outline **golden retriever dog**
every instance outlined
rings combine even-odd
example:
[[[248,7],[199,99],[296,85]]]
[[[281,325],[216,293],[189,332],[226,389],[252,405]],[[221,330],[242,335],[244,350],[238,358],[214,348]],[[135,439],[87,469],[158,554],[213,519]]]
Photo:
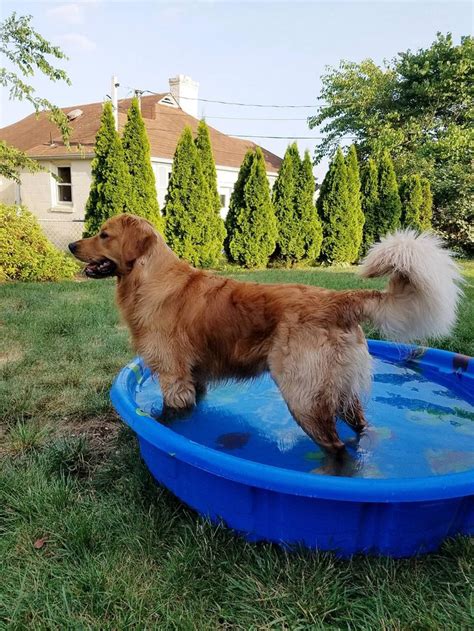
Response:
[[[454,322],[459,294],[459,272],[447,251],[443,250],[437,237],[428,233],[419,235],[409,230],[390,235],[372,247],[361,268],[364,278],[390,276],[386,291],[368,289],[339,291],[296,284],[263,284],[237,281],[194,268],[176,256],[148,221],[124,213],[107,220],[97,236],[70,243],[70,251],[86,264],[85,272],[90,278],[117,277],[117,303],[130,329],[135,349],[159,379],[164,401],[164,413],[189,409],[210,382],[222,379],[254,377],[269,370],[296,421],[310,437],[331,454],[342,455],[345,447],[336,431],[336,415],[360,434],[367,425],[360,399],[361,394],[368,389],[371,381],[371,362],[361,324],[369,320],[383,333],[404,341],[449,333]]]

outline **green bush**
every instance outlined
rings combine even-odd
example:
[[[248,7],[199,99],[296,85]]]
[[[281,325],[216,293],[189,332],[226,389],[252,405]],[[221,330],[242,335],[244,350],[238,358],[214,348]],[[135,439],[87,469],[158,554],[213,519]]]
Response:
[[[304,252],[303,259],[308,263],[313,264],[320,255],[322,240],[322,224],[317,212],[314,201],[315,183],[311,159],[308,151],[305,151],[304,157],[301,163],[300,171],[296,189],[296,208],[298,220],[300,221],[300,228],[303,242]]]
[[[209,198],[207,209],[207,220],[205,223],[206,231],[203,236],[208,245],[208,252],[207,257],[208,265],[214,266],[218,265],[222,258],[223,244],[226,234],[225,224],[220,214],[221,206],[217,183],[217,176],[210,136],[209,129],[205,121],[201,120],[199,123],[195,140],[195,144],[200,161],[203,175],[207,187]]]
[[[224,249],[229,262],[233,263],[237,263],[231,251],[231,244],[233,236],[239,228],[240,210],[244,203],[244,188],[250,173],[250,169],[252,165],[254,155],[253,151],[249,149],[246,153],[242,162],[240,168],[230,199],[229,208],[225,220],[226,236],[224,242]]]
[[[350,148],[346,157],[346,162],[348,181],[348,191],[350,215],[352,226],[352,236],[353,236],[351,257],[353,261],[357,261],[363,238],[363,229],[365,217],[362,208],[361,184],[359,166],[356,148],[353,143]]]
[[[264,156],[260,148],[256,147],[255,151],[245,156],[230,202],[228,221],[226,221],[228,250],[230,255],[230,260],[248,268],[263,267],[267,265],[270,256],[274,252],[278,235],[277,222],[270,195],[270,190],[266,172]]]
[[[349,198],[348,177],[347,168],[342,150],[338,148],[323,181],[317,203],[318,211],[322,221],[323,229],[322,258],[330,264],[353,263],[354,259],[355,222],[351,213],[351,207]]]
[[[302,261],[313,264],[320,254],[322,236],[322,227],[314,203],[315,183],[311,160],[309,153],[305,152],[304,159],[301,160],[296,142],[288,146],[272,191],[273,203],[278,226],[278,236],[277,245],[272,257],[276,262],[291,265]]]
[[[423,190],[420,176],[418,174],[408,175],[403,177],[400,188],[400,196],[402,203],[402,208],[401,225],[405,228],[411,228],[417,230],[421,230],[421,214],[423,206]]]
[[[362,200],[362,208],[365,218],[363,228],[363,239],[360,252],[361,256],[365,256],[378,235],[377,223],[377,219],[380,203],[378,185],[378,168],[377,164],[373,158],[369,158],[362,170],[361,186]]]
[[[402,211],[402,206],[399,193],[399,189],[392,159],[388,151],[386,149],[382,154],[379,165],[379,211],[375,223],[377,232],[376,237],[380,237],[399,228]]]
[[[175,151],[171,175],[165,200],[164,214],[165,218],[165,237],[168,244],[179,257],[183,258],[196,267],[213,267],[219,263],[220,247],[222,240],[222,234],[211,233],[211,228],[214,224],[215,214],[211,217],[213,211],[208,187],[204,176],[198,151],[190,127],[185,127],[179,140]]]
[[[73,277],[80,268],[74,260],[57,249],[48,241],[34,215],[25,208],[0,204],[0,280],[33,281],[55,281]]]
[[[272,199],[278,226],[278,238],[276,247],[273,257],[280,262],[291,264],[302,259],[304,255],[304,244],[301,229],[301,223],[297,215],[297,187],[300,178],[301,162],[296,142],[288,146],[279,170],[272,192]]]
[[[427,230],[431,229],[432,223],[433,197],[431,189],[430,181],[426,178],[421,178],[421,184],[422,188],[423,200],[420,212],[420,222],[422,230]]]
[[[95,139],[95,155],[91,165],[91,186],[85,210],[84,238],[95,235],[106,220],[113,216],[127,211],[130,198],[130,175],[124,159],[124,153],[120,137],[115,127],[112,105],[110,101],[104,104],[100,126]]]
[[[138,99],[134,98],[128,111],[126,124],[123,131],[122,142],[125,163],[130,175],[130,188],[126,203],[126,210],[131,214],[143,217],[151,222],[160,233],[164,233],[164,221],[159,209],[154,173],[151,162],[150,145],[145,126],[140,110]]]

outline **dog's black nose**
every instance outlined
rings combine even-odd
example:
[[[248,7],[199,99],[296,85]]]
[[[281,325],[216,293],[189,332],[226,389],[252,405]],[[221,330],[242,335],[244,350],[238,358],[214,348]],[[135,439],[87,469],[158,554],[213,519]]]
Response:
[[[77,242],[73,242],[69,244],[68,247],[71,253],[74,254],[77,249]]]

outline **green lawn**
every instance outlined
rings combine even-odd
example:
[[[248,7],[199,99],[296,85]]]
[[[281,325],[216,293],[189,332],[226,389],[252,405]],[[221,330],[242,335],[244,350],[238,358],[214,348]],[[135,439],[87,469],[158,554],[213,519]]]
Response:
[[[120,324],[113,300],[113,283],[106,280],[49,284],[0,285],[0,464],[0,629],[169,629],[188,630],[273,629],[462,630],[474,627],[473,603],[473,544],[467,537],[447,542],[438,554],[403,561],[358,557],[346,562],[329,555],[305,552],[288,554],[271,545],[249,545],[223,528],[212,527],[153,482],[140,459],[135,439],[113,413],[107,396],[113,376],[131,356],[126,329]],[[302,282],[330,287],[383,286],[380,282],[360,281],[351,270],[275,270],[253,273],[235,273],[236,277],[271,282]],[[474,263],[463,264],[469,280],[454,336],[437,345],[474,356]]]

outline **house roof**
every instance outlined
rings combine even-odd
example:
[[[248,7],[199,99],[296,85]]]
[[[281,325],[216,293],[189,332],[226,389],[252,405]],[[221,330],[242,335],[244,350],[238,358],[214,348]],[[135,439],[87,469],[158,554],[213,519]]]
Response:
[[[83,114],[70,122],[72,129],[70,152],[66,147],[56,126],[48,120],[47,113],[33,114],[15,123],[0,130],[0,138],[10,144],[24,151],[31,157],[44,158],[64,157],[66,155],[92,155],[94,151],[95,137],[99,127],[102,110],[102,103],[90,103],[61,109],[67,113],[79,108]],[[155,158],[172,159],[179,138],[183,129],[187,124],[196,135],[199,121],[179,108],[159,103],[165,97],[169,97],[168,92],[141,97],[141,108],[151,147],[151,155]],[[209,126],[214,158],[217,166],[239,168],[247,150],[258,146],[253,142],[228,136]],[[268,172],[277,172],[281,163],[281,158],[262,147]],[[131,99],[120,99],[118,105],[119,130],[124,128]]]

